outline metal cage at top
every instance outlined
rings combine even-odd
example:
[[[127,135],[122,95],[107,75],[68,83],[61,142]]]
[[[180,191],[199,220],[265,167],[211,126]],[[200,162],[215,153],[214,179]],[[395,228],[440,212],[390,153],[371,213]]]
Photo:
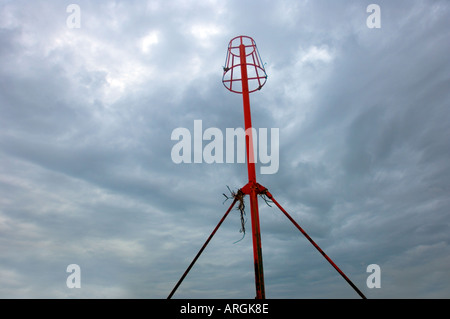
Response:
[[[245,36],[239,36],[232,39],[229,44],[225,63],[222,81],[225,87],[232,92],[237,93],[243,93],[242,74],[241,64],[245,63],[247,72],[248,91],[251,93],[261,89],[264,85],[267,79],[267,75],[259,53],[255,42],[251,37]],[[243,54],[245,58],[240,58]]]

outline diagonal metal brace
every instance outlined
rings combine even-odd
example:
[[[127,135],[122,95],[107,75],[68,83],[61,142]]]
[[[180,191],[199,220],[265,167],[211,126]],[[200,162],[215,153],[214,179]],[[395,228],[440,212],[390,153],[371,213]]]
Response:
[[[236,203],[238,199],[235,197],[232,203],[224,215],[206,241],[191,263],[177,283],[167,298],[167,299],[171,299],[174,294],[191,269],[206,247],[217,231]]]
[[[347,282],[360,296],[363,299],[367,299],[366,297],[343,272],[325,253],[313,240],[300,226],[287,212],[275,199],[272,195],[267,189],[264,193],[286,216],[294,225],[310,242],[322,255],[338,272]]]

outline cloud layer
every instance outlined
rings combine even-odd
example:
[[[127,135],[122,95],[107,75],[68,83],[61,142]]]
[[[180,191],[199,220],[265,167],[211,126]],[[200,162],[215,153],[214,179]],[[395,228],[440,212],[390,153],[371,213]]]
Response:
[[[171,132],[180,126],[193,130],[194,120],[202,119],[204,127],[231,128],[244,127],[241,97],[226,90],[220,82],[228,41],[240,34],[255,38],[269,77],[264,89],[251,95],[253,123],[256,128],[280,128],[280,166],[276,175],[258,175],[258,179],[369,298],[448,298],[450,294],[450,218],[450,129],[449,92],[450,6],[447,1],[377,1],[381,9],[381,29],[369,29],[366,24],[368,1],[301,1],[208,1],[80,1],[81,28],[67,28],[67,4],[55,1],[0,1],[0,238],[0,298],[166,298],[228,206],[221,194],[246,185],[246,164],[174,164],[171,158]],[[260,209],[267,298],[354,298],[359,297],[275,207],[267,207],[261,200]],[[254,298],[254,278],[250,234],[241,239],[239,213],[233,210],[176,294],[177,298]],[[76,263],[81,267],[81,289],[67,289],[67,265]],[[381,269],[381,289],[368,289],[366,284],[368,264],[378,264]]]

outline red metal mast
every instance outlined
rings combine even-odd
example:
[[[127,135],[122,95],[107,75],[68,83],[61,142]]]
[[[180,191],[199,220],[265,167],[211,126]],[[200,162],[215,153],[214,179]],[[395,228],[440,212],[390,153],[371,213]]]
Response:
[[[258,204],[256,188],[256,177],[254,155],[253,139],[251,118],[249,93],[246,57],[244,44],[241,44],[239,48],[240,52],[241,71],[242,81],[242,89],[245,125],[245,129],[247,133],[246,138],[247,164],[248,168],[248,178],[249,180],[247,193],[250,195],[250,199],[251,219],[254,260],[256,295],[256,299],[264,299],[265,297],[264,279],[260,228]]]
[[[242,94],[243,100],[244,117],[246,137],[246,145],[248,176],[248,184],[241,189],[244,194],[248,194],[250,198],[250,203],[254,262],[256,295],[256,299],[265,299],[265,293],[264,280],[261,236],[257,195],[259,194],[259,186],[256,181],[255,162],[250,105],[250,92],[249,83],[253,85],[252,92],[261,89],[267,78],[254,41],[251,37],[240,36],[231,40],[228,49],[226,64],[224,68],[224,74],[223,83],[230,91]],[[249,78],[248,68],[252,74]],[[236,84],[237,88],[232,86]],[[229,79],[226,74],[229,74]]]
[[[226,88],[232,92],[242,94],[243,98],[244,118],[246,133],[246,148],[248,175],[248,183],[240,189],[237,196],[234,196],[234,200],[218,224],[173,289],[168,298],[170,299],[195,263],[231,210],[241,196],[249,195],[250,201],[254,262],[256,295],[256,299],[265,299],[265,294],[262,253],[260,221],[259,223],[258,195],[265,196],[275,204],[295,226],[310,242],[320,253],[338,272],[361,297],[365,299],[364,295],[312,239],[276,200],[273,196],[267,189],[256,182],[255,161],[249,94],[261,89],[267,80],[267,76],[258,52],[255,41],[251,38],[246,36],[239,36],[232,39],[229,44],[222,81]]]

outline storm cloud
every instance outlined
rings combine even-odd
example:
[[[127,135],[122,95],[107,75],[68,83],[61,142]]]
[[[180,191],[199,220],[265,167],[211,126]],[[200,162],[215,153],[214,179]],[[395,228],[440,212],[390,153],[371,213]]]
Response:
[[[177,164],[171,159],[171,131],[181,127],[193,130],[194,120],[202,120],[204,127],[233,128],[244,127],[241,96],[227,91],[221,81],[228,42],[237,35],[251,36],[256,42],[268,75],[266,86],[251,95],[253,125],[257,128],[279,128],[279,169],[275,175],[258,175],[258,181],[263,184],[368,298],[448,298],[450,294],[450,62],[450,4],[446,0],[376,1],[381,10],[381,28],[367,28],[369,1],[79,1],[80,29],[67,26],[69,1],[0,1],[0,252],[0,298],[166,298],[229,205],[222,194],[246,185],[247,176],[245,163]],[[279,211],[260,201],[260,213],[267,298],[358,298],[356,293]],[[253,298],[255,293],[251,241],[249,233],[241,240],[239,212],[234,209],[174,296],[178,298]],[[81,270],[81,289],[66,287],[66,266],[77,263]],[[381,288],[367,288],[367,268],[372,263],[381,268]]]

